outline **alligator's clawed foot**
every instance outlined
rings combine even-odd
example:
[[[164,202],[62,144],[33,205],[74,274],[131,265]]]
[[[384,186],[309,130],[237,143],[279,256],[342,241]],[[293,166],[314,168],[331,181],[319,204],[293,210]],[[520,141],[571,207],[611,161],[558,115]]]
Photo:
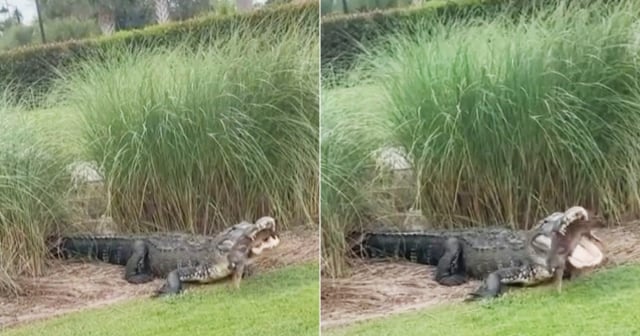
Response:
[[[233,278],[231,282],[230,282],[228,286],[229,290],[233,291],[237,291],[240,289],[240,285],[241,281],[234,278]]]
[[[169,295],[168,291],[166,290],[165,286],[162,286],[162,287],[153,291],[150,297],[155,298],[157,298]]]
[[[556,286],[556,290],[558,294],[561,294],[562,290],[562,285],[563,279],[565,275],[563,270],[561,271],[557,271],[554,273],[553,280]]]
[[[182,291],[182,283],[179,278],[178,270],[175,270],[168,274],[165,284],[164,284],[152,294],[152,297],[160,297],[169,295],[178,294]]]
[[[465,276],[461,275],[454,275],[450,276],[444,277],[437,279],[438,283],[445,286],[458,286],[464,284],[467,280]]]
[[[135,284],[143,284],[151,281],[155,278],[152,275],[148,274],[135,274],[137,275],[129,276],[128,278],[124,278],[130,283]]]
[[[497,271],[490,274],[481,286],[476,291],[469,294],[471,296],[464,301],[472,301],[480,299],[489,298],[494,298],[500,296],[502,292],[503,287],[501,281],[500,271]]]
[[[234,290],[238,290],[240,287],[241,282],[245,273],[247,269],[246,265],[244,263],[241,263],[237,264],[233,271],[231,278],[231,285],[230,287]]]
[[[483,286],[474,292],[470,293],[469,293],[467,298],[463,300],[465,301],[463,302],[469,302],[476,301],[484,299],[488,299],[497,297],[501,294],[500,293],[490,289],[484,286]]]
[[[476,294],[478,293],[469,293],[465,299],[464,298],[463,302],[474,302],[483,299],[483,297],[479,295]]]
[[[254,265],[250,264],[245,266],[243,271],[242,274],[242,279],[245,279],[249,277],[255,276],[258,272],[257,273],[257,269]]]
[[[182,290],[177,290],[169,288],[166,284],[159,288],[154,291],[151,296],[153,298],[163,297],[167,296],[176,295],[182,292]]]
[[[561,278],[556,280],[556,290],[558,294],[561,294],[562,292],[562,280]]]

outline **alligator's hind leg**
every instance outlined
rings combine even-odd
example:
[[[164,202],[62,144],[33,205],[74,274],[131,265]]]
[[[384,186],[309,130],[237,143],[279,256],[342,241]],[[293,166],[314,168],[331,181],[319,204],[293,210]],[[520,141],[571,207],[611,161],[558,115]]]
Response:
[[[462,242],[456,238],[449,238],[445,244],[445,254],[439,259],[436,272],[435,280],[439,283],[446,286],[455,286],[460,285],[466,282],[466,273],[463,256]]]
[[[148,247],[145,242],[141,240],[137,240],[132,245],[133,252],[130,258],[129,258],[125,267],[125,278],[129,283],[138,284],[145,283],[153,280],[153,276],[151,271],[148,253]]]
[[[488,276],[478,290],[470,294],[470,298],[466,300],[473,300],[479,298],[487,298],[496,297],[502,294],[504,285],[522,285],[529,286],[537,284],[552,277],[545,267],[538,267],[530,265],[526,265],[522,266],[519,266],[503,268],[493,272]]]

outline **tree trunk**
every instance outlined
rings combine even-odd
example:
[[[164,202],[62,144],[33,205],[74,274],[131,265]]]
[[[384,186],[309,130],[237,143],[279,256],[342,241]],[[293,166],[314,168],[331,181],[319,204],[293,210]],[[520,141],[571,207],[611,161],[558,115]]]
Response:
[[[236,6],[237,12],[241,13],[250,11],[251,10],[253,5],[253,1],[251,0],[236,0]]]
[[[98,23],[103,34],[109,36],[107,35],[112,35],[115,31],[116,21],[115,15],[115,11],[111,9],[104,7],[100,7],[98,14]]]
[[[161,24],[169,21],[170,17],[168,0],[154,0],[155,4],[155,12],[157,23]]]

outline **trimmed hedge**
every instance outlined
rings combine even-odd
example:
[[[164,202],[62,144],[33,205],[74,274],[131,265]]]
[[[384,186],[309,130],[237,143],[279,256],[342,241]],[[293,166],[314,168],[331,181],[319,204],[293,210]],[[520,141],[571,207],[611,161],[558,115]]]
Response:
[[[404,8],[347,15],[329,15],[322,18],[321,29],[321,63],[323,78],[330,74],[339,74],[351,68],[362,48],[370,45],[383,37],[399,30],[403,30],[411,34],[411,29],[415,24],[431,20],[449,22],[467,18],[488,18],[503,14],[512,15],[516,17],[529,12],[540,6],[558,3],[558,0],[534,0],[530,1],[514,0],[460,0],[456,1],[432,1],[423,7],[417,8]]]
[[[120,47],[135,49],[148,47],[154,45],[169,45],[181,43],[205,44],[209,41],[236,33],[244,26],[272,28],[293,26],[304,26],[316,30],[319,25],[319,6],[317,2],[300,4],[275,6],[245,14],[203,17],[181,22],[173,22],[161,25],[150,26],[143,29],[118,32],[112,36],[18,48],[0,54],[0,91],[10,90],[16,99],[27,98],[32,104],[49,91],[53,79],[57,77],[59,72],[63,73],[69,70],[80,61],[92,57],[101,57],[105,51]],[[252,33],[261,29],[250,29]]]

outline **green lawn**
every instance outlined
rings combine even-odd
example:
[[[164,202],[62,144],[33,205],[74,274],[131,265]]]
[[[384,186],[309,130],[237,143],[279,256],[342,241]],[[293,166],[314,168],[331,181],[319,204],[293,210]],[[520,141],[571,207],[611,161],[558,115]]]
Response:
[[[317,335],[319,328],[319,275],[317,262],[301,266],[295,266],[272,272],[261,274],[243,281],[240,290],[236,292],[228,288],[227,283],[209,286],[205,289],[192,291],[176,297],[153,300],[145,298],[104,308],[84,311],[6,331],[2,335],[12,336],[25,335],[105,335],[134,335],[138,336],[149,335],[247,335],[284,335]]]
[[[323,330],[323,336],[353,335],[400,335],[404,336],[449,335],[524,335],[529,336],[568,335],[640,335],[640,287],[637,282],[640,275],[640,265],[620,267],[579,278],[570,283],[565,283],[563,293],[558,295],[552,285],[511,292],[504,297],[489,301],[467,304],[451,304],[446,307],[396,315],[389,318],[360,323],[344,328]]]

